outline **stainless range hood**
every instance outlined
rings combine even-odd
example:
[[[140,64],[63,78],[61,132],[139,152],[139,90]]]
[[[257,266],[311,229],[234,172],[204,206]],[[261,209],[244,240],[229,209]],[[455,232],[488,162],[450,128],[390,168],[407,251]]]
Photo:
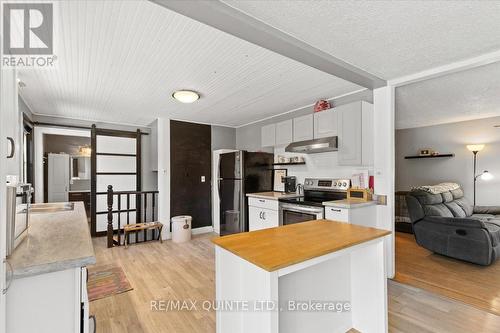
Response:
[[[311,154],[316,153],[338,151],[338,137],[336,136],[329,137],[316,139],[297,142],[294,142],[288,145],[285,149],[286,152]]]

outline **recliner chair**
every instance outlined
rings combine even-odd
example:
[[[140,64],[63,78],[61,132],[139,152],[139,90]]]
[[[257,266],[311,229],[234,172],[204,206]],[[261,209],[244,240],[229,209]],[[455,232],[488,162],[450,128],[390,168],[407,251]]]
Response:
[[[435,194],[422,190],[413,190],[405,197],[417,244],[429,250],[439,254],[481,265],[491,265],[500,255],[500,206],[472,206],[465,197],[462,189],[458,188],[453,190]]]

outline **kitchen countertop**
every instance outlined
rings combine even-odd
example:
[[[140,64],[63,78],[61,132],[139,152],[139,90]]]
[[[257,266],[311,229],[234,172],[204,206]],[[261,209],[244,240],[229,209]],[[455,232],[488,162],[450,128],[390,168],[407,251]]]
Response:
[[[377,203],[376,201],[369,201],[365,202],[356,200],[343,199],[345,200],[339,200],[323,202],[322,204],[325,206],[330,207],[342,208],[351,209],[359,208],[374,205],[378,204]]]
[[[12,267],[14,279],[37,275],[95,264],[96,260],[84,206],[80,201],[74,204],[74,210],[49,213],[31,213],[30,218],[30,224],[27,237],[22,241],[9,258],[8,261]]]
[[[303,196],[296,193],[273,192],[259,192],[257,193],[250,193],[245,195],[248,197],[252,197],[266,199],[273,200],[277,200],[281,198],[294,198]]]
[[[325,220],[316,220],[273,228],[218,237],[211,240],[214,244],[270,272],[353,246],[378,238],[389,235],[390,231]]]
[[[90,190],[69,190],[68,193],[90,193]]]

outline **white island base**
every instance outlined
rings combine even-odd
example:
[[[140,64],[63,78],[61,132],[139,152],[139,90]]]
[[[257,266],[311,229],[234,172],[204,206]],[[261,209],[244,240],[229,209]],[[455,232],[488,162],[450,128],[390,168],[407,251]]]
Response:
[[[353,328],[364,333],[380,333],[388,331],[387,305],[387,287],[384,257],[384,247],[383,238],[378,238],[272,271],[268,271],[216,245],[216,304],[223,302],[229,304],[235,301],[249,301],[249,311],[228,311],[220,309],[216,312],[217,333],[328,333],[343,333]],[[317,305],[348,304],[351,309],[346,312],[288,310],[288,301],[301,301],[305,304],[310,301]],[[260,310],[265,305],[261,301],[278,301],[268,305],[279,304],[281,310],[270,311]],[[292,303],[292,310],[298,303]],[[258,308],[255,312],[254,305]]]

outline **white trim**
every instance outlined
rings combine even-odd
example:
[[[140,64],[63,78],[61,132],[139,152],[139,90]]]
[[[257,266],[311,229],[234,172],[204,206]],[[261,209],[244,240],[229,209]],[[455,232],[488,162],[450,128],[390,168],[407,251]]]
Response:
[[[192,235],[195,235],[208,233],[212,233],[214,229],[213,228],[212,226],[207,226],[205,227],[195,228],[191,230]]]
[[[221,124],[213,123],[202,122],[189,120],[174,118],[169,118],[170,120],[184,122],[192,123],[197,124],[206,125],[223,127],[232,128],[236,128],[235,126],[229,125],[225,125]]]
[[[391,80],[388,80],[388,85],[398,87],[446,75],[482,66],[494,63],[500,61],[500,51],[493,51],[495,52],[488,53],[475,57],[436,67],[426,70]]]
[[[264,118],[241,125],[235,127],[235,128],[239,128],[254,124],[261,122],[280,116],[284,115],[312,106],[316,103],[312,103],[312,104],[305,105],[291,110],[286,111],[282,113]],[[332,97],[326,99],[332,101],[333,100],[341,98],[359,93],[370,89],[366,88],[363,88],[354,91],[336,96]]]
[[[280,116],[288,114],[301,109],[313,106],[315,103],[304,105],[281,113],[263,118],[247,123],[240,125],[228,125],[215,123],[203,122],[196,121],[184,119],[174,118],[167,118],[170,120],[193,123],[198,124],[223,127],[236,129],[261,122]],[[48,117],[70,120],[89,122],[123,126],[132,127],[139,127],[147,129],[151,129],[151,124],[155,122],[157,118],[153,120],[150,124],[146,125],[129,124],[129,123],[111,122],[99,120],[91,119],[76,118],[58,115],[43,114],[39,113],[33,112],[30,106],[26,104],[30,109],[33,115],[33,116]],[[332,97],[325,99],[329,100],[333,100],[345,97],[369,90],[368,88],[363,88],[354,91]],[[61,126],[64,126],[64,124],[57,124]]]
[[[44,134],[66,135],[69,136],[90,137],[91,135],[90,130],[81,130],[61,128],[39,126],[35,126],[34,131],[34,141],[35,145],[34,150],[34,170],[35,182],[34,186],[35,192],[35,203],[42,203],[44,200],[43,196],[44,190],[43,167],[43,160]]]
[[[124,123],[113,121],[114,122],[100,120],[88,119],[69,117],[67,116],[55,115],[36,113],[32,111],[33,116],[48,117],[70,120],[87,122],[92,123],[96,123],[97,125],[102,124],[116,125],[120,126],[133,127],[137,128],[138,127],[144,129],[150,129],[152,128],[148,125],[140,125],[136,124]],[[59,126],[66,126],[63,124],[56,124]],[[35,118],[34,120],[35,124],[37,121]]]

